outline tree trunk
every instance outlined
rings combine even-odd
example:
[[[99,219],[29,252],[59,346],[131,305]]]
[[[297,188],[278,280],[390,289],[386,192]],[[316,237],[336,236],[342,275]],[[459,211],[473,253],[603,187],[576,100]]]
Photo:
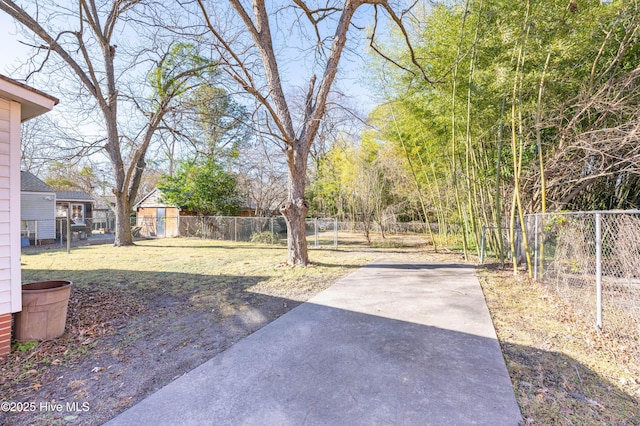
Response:
[[[284,217],[287,225],[288,263],[290,266],[305,266],[309,264],[307,247],[305,222],[306,214],[309,208],[307,201],[302,198],[297,200],[288,200],[281,206],[280,210]]]
[[[122,246],[133,245],[133,240],[130,223],[130,213],[129,215],[130,207],[126,194],[116,194],[116,214],[115,235],[114,246]]]
[[[457,83],[458,67],[459,60],[462,54],[462,45],[464,38],[464,33],[466,21],[469,9],[469,0],[465,1],[464,10],[457,49],[456,60],[453,68],[452,75],[451,116],[451,144],[452,184],[454,191],[455,199],[459,220],[462,226],[463,247],[464,259],[468,260],[468,242],[467,238],[468,232],[468,224],[464,216],[464,208],[461,200],[458,180],[457,175],[458,168],[457,159],[456,110]]]
[[[288,199],[280,206],[280,211],[286,220],[287,228],[288,264],[291,266],[305,266],[309,264],[308,249],[306,235],[305,219],[309,208],[309,203],[304,199],[306,180],[306,156],[300,151],[300,147],[289,152]],[[299,145],[298,141],[295,145]]]

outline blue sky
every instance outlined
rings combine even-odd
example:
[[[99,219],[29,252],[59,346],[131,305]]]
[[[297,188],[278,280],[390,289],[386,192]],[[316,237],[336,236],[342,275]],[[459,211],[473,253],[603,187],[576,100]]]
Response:
[[[11,65],[15,66],[27,58],[28,49],[24,46],[18,43],[18,36],[16,35],[15,24],[9,16],[3,12],[0,12],[0,44],[2,47],[0,57],[0,73],[12,78],[7,68]]]
[[[30,48],[18,42],[23,37],[17,33],[16,26],[11,18],[3,12],[0,12],[0,73],[11,78],[20,79],[24,77],[22,73],[18,75],[12,75],[11,70],[23,63],[29,56]],[[368,111],[373,108],[374,102],[371,97],[371,89],[365,86],[361,81],[361,74],[365,64],[353,56],[343,58],[341,62],[342,75],[339,77],[338,86],[343,90],[355,98],[355,103],[360,105],[364,110]],[[293,72],[289,79],[285,76],[285,81],[288,80],[295,85],[303,85],[306,89],[307,80],[303,81],[299,81],[300,74]]]

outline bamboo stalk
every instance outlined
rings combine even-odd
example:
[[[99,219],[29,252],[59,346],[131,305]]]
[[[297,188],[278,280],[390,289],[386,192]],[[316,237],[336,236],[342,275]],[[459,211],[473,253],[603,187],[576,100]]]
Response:
[[[467,16],[469,8],[469,1],[467,0],[465,3],[460,32],[460,36],[458,44],[452,76],[451,116],[451,159],[452,183],[454,191],[455,200],[459,218],[462,222],[463,246],[464,260],[468,260],[467,224],[464,220],[463,208],[461,204],[459,189],[457,181],[457,166],[456,115],[457,76],[458,72],[458,62],[461,55],[461,50]]]
[[[479,236],[477,230],[477,226],[476,215],[474,211],[474,206],[477,206],[476,179],[475,168],[471,171],[471,158],[472,154],[471,137],[472,92],[472,88],[474,80],[474,75],[477,52],[477,44],[479,37],[480,15],[484,2],[480,0],[473,41],[472,43],[471,58],[469,66],[469,70],[467,94],[467,111],[466,124],[465,147],[465,165],[466,173],[467,195],[468,200],[467,204],[471,221],[471,228],[475,239],[477,256],[480,256],[480,251]]]
[[[515,251],[515,214],[517,209],[521,230],[522,240],[525,252],[530,277],[532,273],[531,261],[525,227],[520,190],[520,179],[522,162],[523,148],[522,122],[521,109],[517,107],[520,98],[519,93],[522,83],[520,74],[524,66],[524,50],[529,30],[529,22],[530,2],[527,1],[524,23],[523,36],[518,51],[518,55],[514,77],[511,111],[511,143],[514,173],[514,193],[511,212],[510,230],[514,275],[517,275],[517,255]]]

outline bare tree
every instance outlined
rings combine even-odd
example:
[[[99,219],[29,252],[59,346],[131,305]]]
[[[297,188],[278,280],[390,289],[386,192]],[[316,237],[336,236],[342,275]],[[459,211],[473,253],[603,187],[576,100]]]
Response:
[[[238,181],[239,189],[248,204],[253,210],[256,216],[271,216],[287,197],[286,184],[287,168],[280,154],[268,149],[268,145],[264,143],[256,143],[255,146],[248,146],[241,150],[238,165]]]
[[[51,139],[52,135],[50,122],[46,115],[29,120],[22,124],[21,131],[21,169],[32,173],[38,175],[44,170],[51,159],[55,158],[59,149],[54,146]]]
[[[373,5],[376,18],[379,9],[386,11],[392,21],[398,24],[403,31],[401,18],[386,0],[353,0],[321,2],[316,6],[302,0],[293,0],[289,3],[275,5],[269,10],[264,0],[252,0],[252,10],[248,10],[240,0],[228,0],[231,8],[228,12],[241,21],[243,30],[238,30],[233,37],[229,37],[228,20],[215,15],[222,7],[217,3],[208,8],[204,0],[196,0],[205,24],[215,41],[215,46],[228,74],[250,95],[257,101],[261,109],[256,111],[256,117],[263,119],[263,130],[281,142],[287,162],[288,170],[287,199],[280,207],[288,228],[288,264],[293,265],[305,265],[309,264],[305,228],[305,217],[309,208],[305,195],[308,158],[326,110],[327,100],[338,71],[338,65],[345,49],[356,11],[363,5]],[[297,29],[295,34],[280,34],[289,37],[292,44],[302,43],[307,35],[310,43],[305,47],[301,47],[299,70],[312,70],[307,82],[303,109],[297,114],[291,108],[285,89],[285,74],[281,71],[291,59],[276,55],[280,46],[274,41],[273,22],[290,23],[288,27]],[[249,34],[250,40],[242,37],[243,32]],[[285,31],[280,27],[275,31]],[[316,72],[320,74],[319,82]]]
[[[250,125],[246,124],[250,122],[250,118],[244,106],[235,101],[234,97],[223,88],[209,84],[204,84],[180,98],[180,105],[165,115],[159,136],[160,142],[158,146],[157,159],[164,167],[168,175],[173,175],[180,160],[198,160],[202,158],[210,158],[220,162],[228,162],[243,150],[252,133]]]
[[[362,159],[358,159],[355,168],[352,184],[349,193],[350,203],[356,215],[356,219],[360,220],[363,226],[363,232],[368,244],[371,244],[371,230],[373,226],[377,208],[382,204],[381,200],[383,191],[382,181],[380,177],[379,170],[371,164],[367,164]]]
[[[112,191],[116,198],[116,246],[132,244],[129,214],[141,182],[148,148],[166,113],[171,109],[175,99],[189,89],[190,81],[212,65],[206,61],[176,60],[175,43],[165,42],[165,50],[160,50],[155,42],[164,41],[160,35],[160,27],[151,26],[144,13],[155,14],[163,8],[163,4],[144,0],[114,0],[103,2],[87,0],[61,5],[56,2],[42,0],[22,6],[11,0],[0,0],[0,9],[11,16],[35,37],[34,48],[45,57],[34,55],[35,69],[32,74],[45,69],[62,76],[66,85],[77,87],[75,101],[85,110],[77,115],[90,114],[95,111],[100,118],[99,123],[104,136],[93,141],[91,147],[104,149],[112,167],[114,185]],[[130,35],[134,33],[139,38],[149,31],[152,42],[146,46],[133,44]],[[125,80],[129,74],[137,78],[129,84]]]

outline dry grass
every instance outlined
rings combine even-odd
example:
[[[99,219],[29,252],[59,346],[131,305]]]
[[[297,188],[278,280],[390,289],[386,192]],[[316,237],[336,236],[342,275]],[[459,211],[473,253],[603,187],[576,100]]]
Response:
[[[278,267],[286,257],[286,247],[192,239],[140,240],[135,246],[117,248],[106,245],[84,247],[74,250],[69,254],[60,251],[42,252],[31,252],[22,256],[23,282],[47,279],[69,279],[78,287],[90,287],[95,290],[115,289],[139,295],[174,297],[197,300],[207,296],[219,295],[241,287],[242,291],[267,294],[280,297],[291,297],[297,300],[311,292],[317,292],[333,282],[335,278],[376,258],[376,253],[353,252],[342,250],[311,250],[311,257],[316,266],[309,268],[296,268]]]
[[[268,321],[331,285],[339,278],[380,256],[418,257],[426,261],[463,262],[461,254],[427,255],[421,242],[418,248],[407,248],[405,241],[392,239],[379,249],[363,247],[358,242],[338,248],[311,249],[310,254],[315,266],[308,268],[279,267],[286,256],[285,247],[189,239],[166,239],[140,242],[134,247],[91,246],[75,249],[70,255],[60,251],[28,251],[22,257],[24,281],[48,279],[67,279],[74,282],[67,332],[62,338],[32,346],[22,346],[1,366],[0,391],[23,400],[36,397],[48,401],[52,395],[93,401],[110,398],[104,409],[92,408],[92,422],[107,419],[174,377],[177,368],[187,371],[261,325],[256,323],[240,329],[235,318],[252,319],[257,311]],[[616,354],[606,350],[606,341],[589,325],[582,323],[569,307],[544,288],[528,280],[516,279],[507,271],[489,268],[480,271],[481,281],[521,409],[527,424],[546,425],[619,425],[640,424],[640,389],[637,369],[616,359]],[[153,366],[157,369],[146,373],[154,379],[152,387],[144,382],[134,387],[137,370]],[[172,358],[156,366],[155,354],[169,347]],[[26,417],[15,424],[30,424],[37,420]],[[176,322],[176,310],[185,313],[183,321]],[[108,368],[95,372],[93,361]],[[224,337],[225,326],[234,333]],[[64,376],[68,383],[63,384],[56,377]],[[45,425],[52,419],[36,419]],[[218,336],[210,330],[216,323]],[[96,388],[107,383],[113,388]],[[131,388],[121,388],[121,381]]]
[[[570,307],[544,287],[533,281],[494,268],[481,270],[480,276],[487,303],[490,310],[512,381],[526,424],[549,425],[627,425],[640,424],[640,387],[638,383],[638,366],[622,362],[606,350],[607,342],[591,325],[583,323]]]

